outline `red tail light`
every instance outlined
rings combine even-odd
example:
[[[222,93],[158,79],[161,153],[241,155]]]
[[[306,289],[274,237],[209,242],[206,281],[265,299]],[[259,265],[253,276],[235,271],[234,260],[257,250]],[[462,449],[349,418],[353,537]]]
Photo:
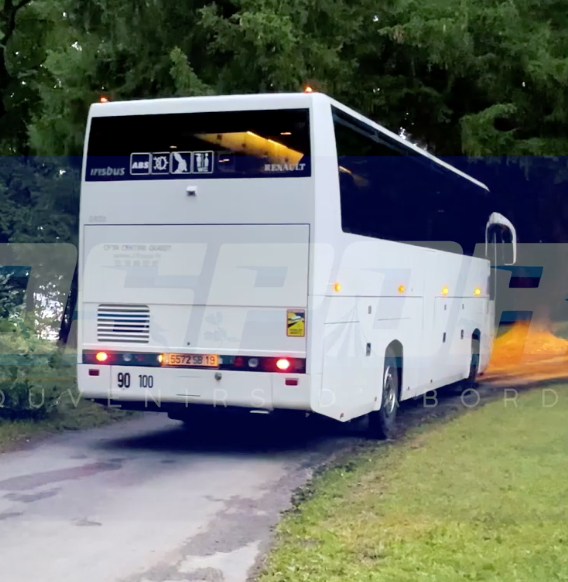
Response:
[[[279,370],[284,371],[288,370],[290,366],[290,362],[289,360],[285,358],[277,359],[276,366]]]
[[[105,352],[98,352],[95,357],[95,359],[99,362],[106,362],[108,359],[108,354]]]

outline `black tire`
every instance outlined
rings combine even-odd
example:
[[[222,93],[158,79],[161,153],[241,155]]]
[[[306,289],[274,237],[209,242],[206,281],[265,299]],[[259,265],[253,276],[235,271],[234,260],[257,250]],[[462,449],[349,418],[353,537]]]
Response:
[[[480,341],[478,337],[472,337],[471,356],[469,374],[467,380],[467,388],[474,388],[477,384],[477,379],[479,371],[480,359]]]
[[[368,419],[368,437],[376,439],[391,439],[395,436],[396,428],[396,417],[399,404],[400,382],[400,374],[399,361],[392,351],[388,349],[385,355],[385,360],[382,383],[381,405],[379,410],[371,412]]]

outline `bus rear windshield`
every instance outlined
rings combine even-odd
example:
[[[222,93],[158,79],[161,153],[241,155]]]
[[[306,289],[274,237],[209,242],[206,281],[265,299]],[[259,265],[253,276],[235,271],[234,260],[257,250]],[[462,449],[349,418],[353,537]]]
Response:
[[[108,180],[156,179],[197,178],[282,177],[302,177],[311,176],[309,114],[307,109],[168,114],[104,117],[92,118],[88,145],[86,179],[91,181]]]

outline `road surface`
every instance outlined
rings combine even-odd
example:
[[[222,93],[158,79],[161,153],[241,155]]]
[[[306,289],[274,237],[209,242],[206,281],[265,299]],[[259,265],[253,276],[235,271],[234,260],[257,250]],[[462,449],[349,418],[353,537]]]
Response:
[[[94,430],[62,434],[22,451],[0,454],[0,581],[10,582],[244,582],[254,573],[270,542],[271,530],[283,510],[289,508],[293,492],[307,481],[315,470],[338,453],[349,454],[355,448],[369,446],[358,433],[344,425],[282,423],[254,414],[248,422],[236,421],[197,435],[161,414],[147,414],[132,420]],[[543,380],[566,382],[568,366],[566,362],[495,373],[491,383],[480,384],[478,392],[462,399],[461,390],[448,390],[438,394],[436,406],[418,399],[402,406],[399,424],[401,431],[426,420],[437,420],[501,397],[506,386],[537,387]]]
[[[250,423],[237,423],[221,433],[212,430],[201,436],[189,433],[180,424],[158,413],[94,430],[58,435],[26,450],[0,455],[0,581],[5,582],[136,582],[202,581],[245,582],[269,543],[270,531],[281,511],[289,507],[292,494],[339,447],[345,447],[359,438],[288,424],[279,426],[264,418],[252,418]]]

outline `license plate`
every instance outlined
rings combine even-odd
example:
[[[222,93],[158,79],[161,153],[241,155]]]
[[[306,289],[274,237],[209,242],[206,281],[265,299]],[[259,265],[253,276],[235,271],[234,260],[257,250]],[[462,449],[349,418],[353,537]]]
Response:
[[[209,367],[216,368],[219,364],[219,359],[218,355],[208,355],[186,354],[180,354],[170,353],[164,355],[164,362],[166,366],[186,366]]]

